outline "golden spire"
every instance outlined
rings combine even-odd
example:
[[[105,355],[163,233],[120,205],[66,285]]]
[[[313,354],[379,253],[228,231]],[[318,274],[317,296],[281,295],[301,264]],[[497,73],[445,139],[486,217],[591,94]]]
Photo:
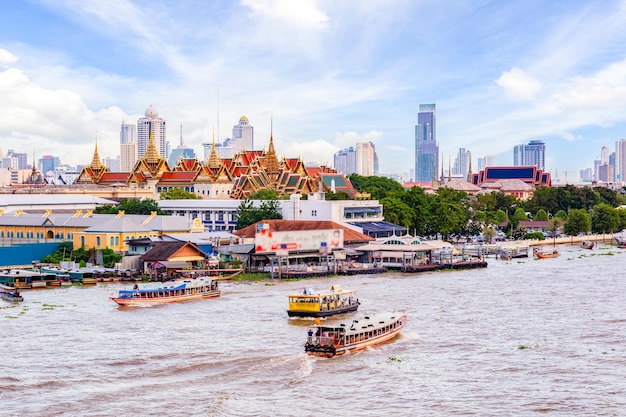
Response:
[[[162,159],[158,151],[154,142],[152,127],[152,123],[149,123],[149,143],[144,155],[143,158],[147,163],[157,163]]]
[[[96,138],[95,149],[92,161],[90,165],[90,168],[94,170],[98,170],[103,168],[103,165],[99,156],[98,147],[97,136]]]
[[[221,159],[218,154],[215,147],[215,133],[213,129],[212,147],[210,155],[207,161],[207,166],[210,168],[219,168],[221,164]]]
[[[271,174],[278,174],[280,166],[277,156],[274,149],[273,138],[273,119],[271,122],[271,128],[270,137],[269,148],[265,156],[264,166],[267,172]]]

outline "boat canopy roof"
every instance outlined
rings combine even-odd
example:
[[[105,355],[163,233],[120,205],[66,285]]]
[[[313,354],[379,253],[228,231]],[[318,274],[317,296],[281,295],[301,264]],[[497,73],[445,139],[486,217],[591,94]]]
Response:
[[[358,334],[367,331],[385,327],[395,322],[399,318],[405,314],[401,312],[394,312],[392,313],[382,313],[375,316],[365,316],[363,319],[355,320],[348,324],[342,323],[336,326],[319,325],[311,326],[309,327],[315,331],[319,329],[321,333],[327,332],[344,333],[347,335]]]
[[[310,298],[315,297],[315,298],[328,296],[339,295],[345,295],[354,294],[358,291],[354,290],[343,290],[340,285],[334,283],[329,291],[323,291],[315,293],[313,289],[309,287],[305,287],[301,293],[292,293],[287,296],[290,297],[294,297],[294,296],[306,298]]]

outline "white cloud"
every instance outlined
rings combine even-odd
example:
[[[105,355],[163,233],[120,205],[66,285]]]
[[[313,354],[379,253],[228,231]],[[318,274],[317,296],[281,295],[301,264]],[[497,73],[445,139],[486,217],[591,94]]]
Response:
[[[12,54],[12,53],[5,49],[0,48],[0,67],[7,68],[16,63],[19,59],[19,58]]]
[[[505,90],[505,94],[513,101],[528,101],[533,99],[541,92],[542,88],[541,82],[529,75],[519,68],[513,68],[509,71],[505,71],[496,82],[500,86]]]
[[[242,4],[250,8],[255,13],[259,14],[263,18],[272,18],[296,26],[303,26],[314,29],[320,29],[324,27],[329,19],[328,16],[317,8],[317,2],[313,0],[243,0]]]

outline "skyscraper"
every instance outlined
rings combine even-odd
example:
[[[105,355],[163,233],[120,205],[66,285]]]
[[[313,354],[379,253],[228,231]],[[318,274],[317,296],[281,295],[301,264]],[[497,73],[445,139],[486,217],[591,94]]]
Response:
[[[346,176],[356,172],[356,152],[354,147],[350,147],[339,151],[334,154],[334,167],[338,173],[340,173]]]
[[[622,184],[626,182],[626,139],[620,139],[615,146],[615,181]]]
[[[122,122],[120,133],[120,172],[130,172],[133,168],[137,160],[138,155],[137,142],[137,134],[136,125],[129,124]]]
[[[371,142],[361,142],[356,144],[356,173],[363,176],[371,176],[375,175],[374,166],[375,168],[375,161],[377,158],[375,152],[375,145]]]
[[[438,146],[436,139],[436,104],[420,104],[418,115],[418,122],[415,128],[415,180],[418,182],[432,182],[436,177],[438,166],[439,153]]]
[[[487,167],[490,166],[494,166],[495,164],[495,157],[492,155],[487,155],[485,157],[479,158],[478,159],[478,170],[482,170]]]
[[[166,121],[158,116],[158,110],[153,106],[151,104],[145,113],[145,117],[138,119],[137,126],[137,145],[138,153],[137,157],[140,158],[144,156],[150,140],[150,130],[152,130],[155,145],[158,152],[162,157],[167,158],[166,137]]]
[[[168,164],[172,167],[175,167],[180,158],[187,159],[194,159],[196,156],[194,150],[185,146],[183,139],[182,124],[180,127],[180,142],[178,147],[174,149],[169,152]]]
[[[238,124],[233,126],[232,133],[232,137],[225,140],[221,143],[215,143],[215,147],[216,151],[221,158],[231,158],[236,154],[244,150],[249,151],[254,150],[254,132],[253,127],[249,123],[247,116],[242,116],[239,120]],[[203,143],[204,155],[205,160],[208,158],[212,151],[213,143]]]
[[[471,152],[463,148],[459,148],[459,151],[455,159],[454,166],[452,170],[452,175],[459,175],[466,179],[469,172],[471,157]]]
[[[545,143],[540,140],[531,140],[528,145],[519,145],[515,146],[514,151],[513,166],[537,166],[538,169],[545,171]]]

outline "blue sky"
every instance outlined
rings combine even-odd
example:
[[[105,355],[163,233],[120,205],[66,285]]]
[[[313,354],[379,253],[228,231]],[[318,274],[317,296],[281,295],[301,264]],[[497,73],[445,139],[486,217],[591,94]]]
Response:
[[[119,155],[119,131],[122,120],[133,123],[153,104],[168,124],[168,140],[177,147],[182,123],[184,142],[202,158],[202,143],[229,137],[232,128],[244,114],[255,128],[255,148],[267,147],[272,122],[276,151],[289,157],[301,155],[307,162],[332,163],[334,152],[361,141],[373,141],[379,156],[381,173],[405,173],[414,166],[414,131],[419,103],[437,103],[437,136],[445,168],[461,147],[471,150],[474,168],[478,157],[494,154],[498,165],[512,164],[512,146],[537,139],[547,142],[547,168],[556,177],[576,181],[580,169],[591,167],[604,145],[614,152],[615,141],[626,137],[626,1],[592,1],[371,0],[365,1],[263,0],[185,1],[165,0],[40,0],[2,2],[0,8],[0,147],[36,155],[52,154],[71,165],[90,163],[97,135],[101,157]]]

